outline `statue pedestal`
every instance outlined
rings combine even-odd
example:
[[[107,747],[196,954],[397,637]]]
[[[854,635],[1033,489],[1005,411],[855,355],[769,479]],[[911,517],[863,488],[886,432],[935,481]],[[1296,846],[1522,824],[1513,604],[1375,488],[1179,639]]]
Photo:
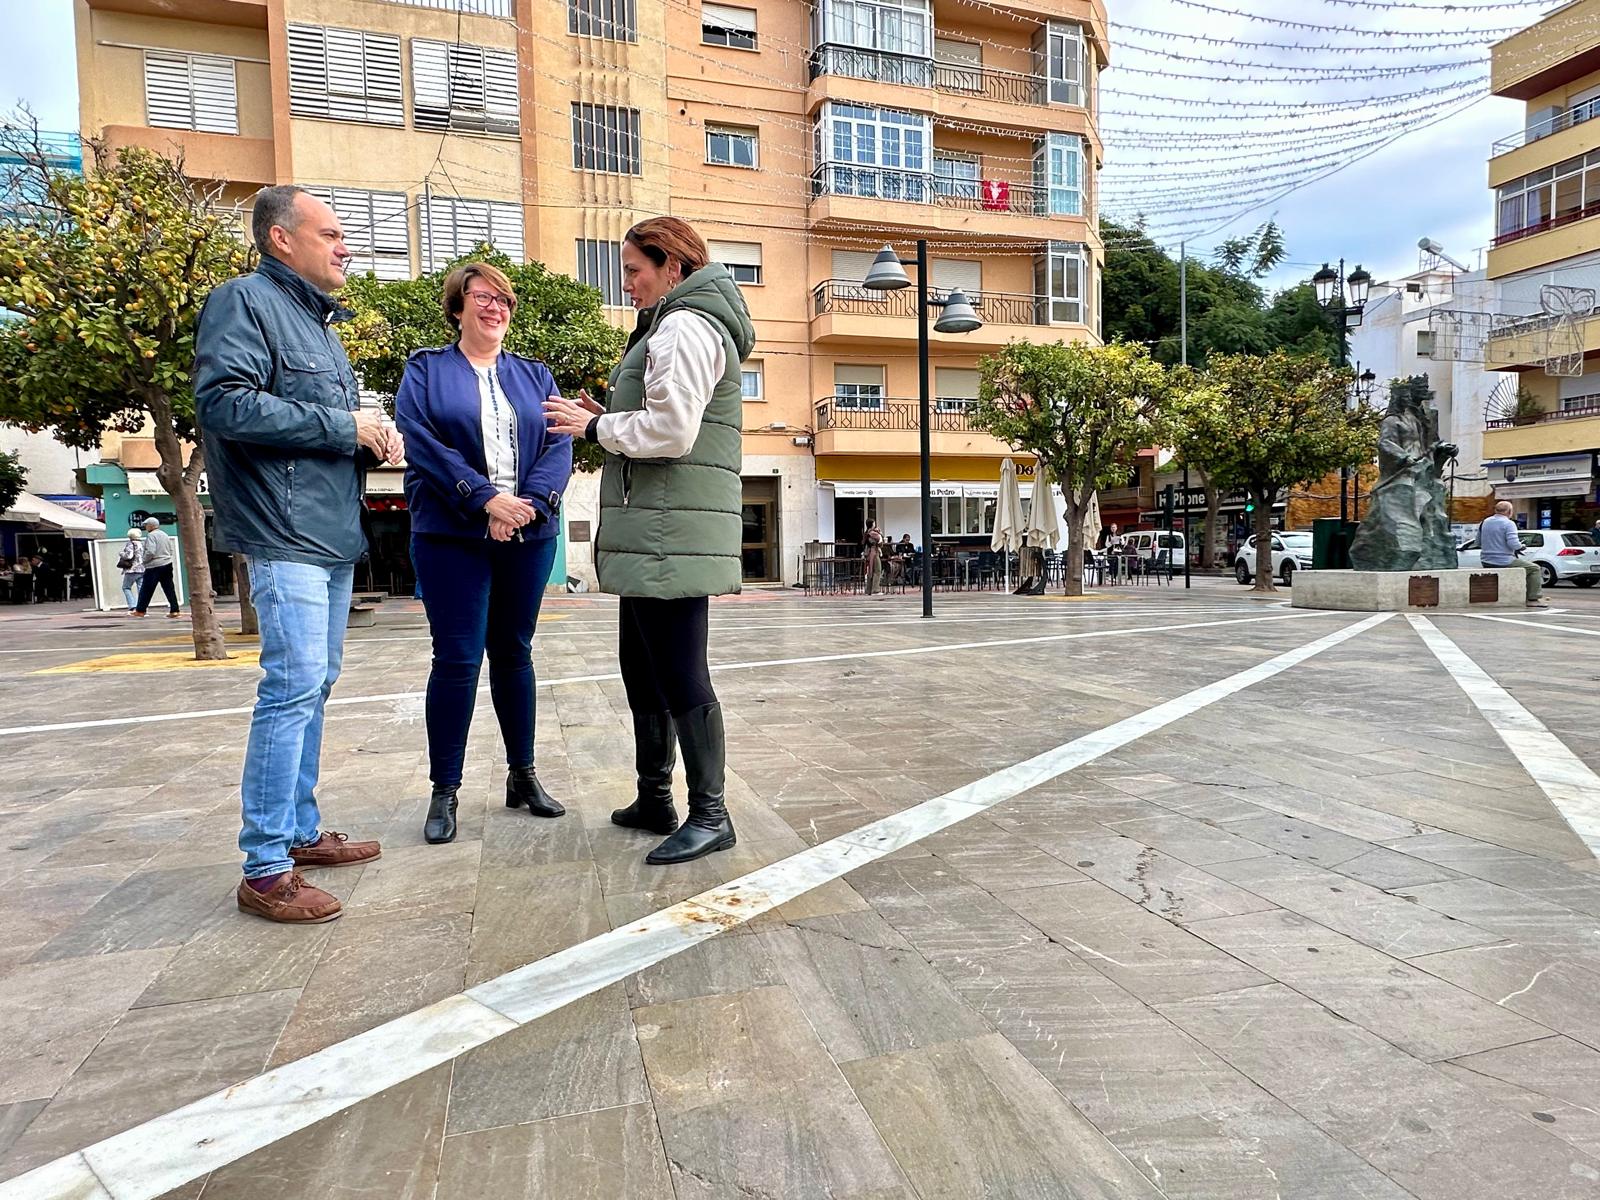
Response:
[[[1423,612],[1442,609],[1522,608],[1526,601],[1526,574],[1520,567],[1501,569],[1378,572],[1347,570],[1324,570],[1296,572],[1292,587],[1292,607],[1300,608],[1365,612]]]

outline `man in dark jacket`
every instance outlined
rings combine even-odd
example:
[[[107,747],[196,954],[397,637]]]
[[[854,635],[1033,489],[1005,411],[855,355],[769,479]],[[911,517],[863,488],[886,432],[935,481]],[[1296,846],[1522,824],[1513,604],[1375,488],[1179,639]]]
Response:
[[[255,273],[224,283],[208,297],[199,324],[195,374],[197,421],[204,434],[217,548],[245,554],[261,633],[261,679],[243,771],[241,849],[247,857],[237,899],[241,910],[286,923],[319,923],[337,918],[342,908],[335,897],[304,882],[296,868],[340,866],[378,858],[380,846],[321,829],[316,797],[325,703],[340,668],[355,563],[367,548],[359,521],[364,467],[404,457],[400,435],[375,412],[359,409],[358,383],[331,325],[350,316],[329,295],[344,285],[349,254],[339,220],[328,206],[298,187],[266,187],[255,198],[251,230],[262,260]]]

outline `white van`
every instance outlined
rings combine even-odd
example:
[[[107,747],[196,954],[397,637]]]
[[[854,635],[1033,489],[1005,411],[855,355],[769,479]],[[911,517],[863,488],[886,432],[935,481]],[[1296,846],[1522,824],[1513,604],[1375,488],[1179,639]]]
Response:
[[[1163,551],[1170,551],[1170,559],[1173,569],[1182,570],[1186,562],[1186,542],[1184,533],[1155,530],[1142,530],[1122,534],[1122,541],[1125,552],[1133,552],[1147,560],[1153,560]]]

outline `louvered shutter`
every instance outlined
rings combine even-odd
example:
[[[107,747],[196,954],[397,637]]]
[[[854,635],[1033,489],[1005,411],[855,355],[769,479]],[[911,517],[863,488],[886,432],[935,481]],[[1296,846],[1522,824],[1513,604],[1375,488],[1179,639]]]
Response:
[[[832,251],[832,274],[834,279],[858,284],[863,281],[873,265],[876,255],[870,252],[836,250]]]
[[[151,127],[193,129],[192,101],[188,58],[184,55],[146,50],[144,58],[146,106],[146,121]]]
[[[758,267],[762,265],[762,243],[716,241],[708,242],[708,249],[711,261],[728,266],[738,265]]]
[[[982,293],[982,261],[934,259],[931,265],[931,285],[942,294],[955,290],[961,290],[971,299],[977,298]]]
[[[484,51],[484,76],[487,128],[488,132],[516,134],[520,126],[520,98],[517,57],[512,51]]]
[[[977,369],[937,367],[935,371],[935,395],[942,400],[961,400],[974,401],[979,398],[980,373]]]
[[[363,81],[366,98],[366,121],[395,126],[404,125],[401,45],[399,36],[365,33],[361,35],[363,51]]]
[[[362,34],[358,31],[326,28],[323,32],[326,61],[326,88],[328,95],[328,116],[347,121],[365,121],[367,117],[365,74]]]
[[[517,263],[525,260],[523,211],[520,205],[505,203],[494,203],[490,206],[491,240],[496,248]]]
[[[371,215],[371,240],[374,273],[381,279],[405,279],[411,277],[409,218],[409,204],[405,193],[370,193]]]
[[[200,131],[227,134],[239,133],[235,64],[232,59],[206,56],[192,56],[190,60],[194,103],[194,128]]]
[[[329,117],[328,74],[325,33],[321,28],[290,24],[288,29],[290,95],[291,115],[306,117]]]
[[[448,48],[445,43],[413,38],[411,44],[413,93],[413,122],[416,129],[442,131],[448,128],[450,115],[450,88]]]

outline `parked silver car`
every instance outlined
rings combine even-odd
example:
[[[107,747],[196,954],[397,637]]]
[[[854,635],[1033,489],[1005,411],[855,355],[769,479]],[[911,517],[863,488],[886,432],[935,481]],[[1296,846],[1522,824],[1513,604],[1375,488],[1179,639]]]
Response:
[[[1519,535],[1527,552],[1526,556],[1539,564],[1544,587],[1552,587],[1561,581],[1569,580],[1579,587],[1591,587],[1600,581],[1600,547],[1589,532],[1562,530],[1520,530]],[[1461,568],[1474,569],[1481,568],[1481,554],[1477,539],[1472,539],[1458,550],[1458,564]]]

